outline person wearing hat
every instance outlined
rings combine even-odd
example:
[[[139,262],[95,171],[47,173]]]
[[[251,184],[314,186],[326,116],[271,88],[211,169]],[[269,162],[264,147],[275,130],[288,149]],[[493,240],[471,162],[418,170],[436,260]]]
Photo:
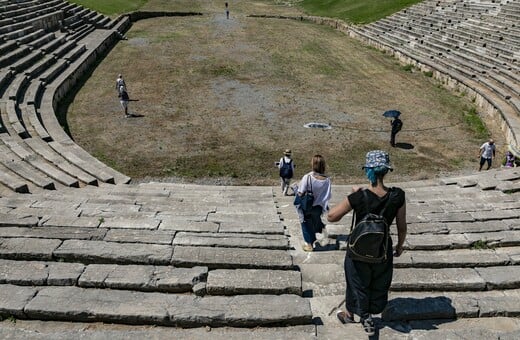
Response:
[[[383,180],[386,174],[392,170],[388,153],[380,150],[375,150],[366,153],[366,161],[363,168],[369,181],[368,188],[353,187],[352,193],[329,211],[327,218],[329,222],[337,222],[350,211],[354,210],[357,223],[370,213],[375,214],[382,214],[389,227],[395,219],[398,233],[398,238],[394,253],[392,250],[392,239],[388,237],[386,262],[378,263],[370,263],[353,260],[347,251],[344,263],[346,282],[346,311],[339,310],[336,315],[340,321],[345,323],[354,321],[354,314],[359,316],[364,329],[368,336],[375,334],[375,329],[371,314],[380,314],[386,306],[388,301],[388,292],[391,284],[393,272],[393,256],[401,256],[407,231],[405,193],[402,189],[395,187],[390,188],[385,186]]]
[[[294,170],[295,166],[293,161],[291,157],[292,153],[290,149],[286,149],[282,157],[279,162],[275,163],[279,169],[279,173],[281,181],[281,188],[282,192],[286,197],[288,194],[288,190],[290,186],[290,182],[294,174]]]

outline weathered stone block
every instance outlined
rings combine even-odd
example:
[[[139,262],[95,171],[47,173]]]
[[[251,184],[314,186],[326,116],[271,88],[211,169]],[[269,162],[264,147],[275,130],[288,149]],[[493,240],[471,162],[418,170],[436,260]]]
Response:
[[[207,293],[211,295],[226,295],[249,294],[292,294],[301,295],[302,290],[301,273],[296,271],[270,270],[242,269],[231,270],[221,269],[209,271],[207,282]]]

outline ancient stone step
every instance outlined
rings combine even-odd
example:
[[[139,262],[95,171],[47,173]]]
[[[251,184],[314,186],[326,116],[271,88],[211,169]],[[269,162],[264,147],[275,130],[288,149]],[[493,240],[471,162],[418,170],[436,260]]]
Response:
[[[462,267],[491,266],[498,266],[512,263],[512,259],[506,251],[498,252],[493,249],[453,249],[455,250],[431,251],[406,251],[399,257],[394,257],[394,266],[400,268],[407,268],[411,267],[420,268],[449,268]]]
[[[7,259],[34,260],[52,260],[53,252],[62,244],[62,240],[52,239],[20,238],[0,238],[0,258]]]
[[[227,233],[194,233],[178,232],[173,240],[173,245],[192,246],[221,247],[250,248],[278,249],[283,250],[287,250],[289,247],[288,239],[282,235],[271,235],[249,234]]]
[[[146,244],[126,243],[122,243],[99,241],[71,240],[66,240],[52,253],[55,258],[70,262],[95,263],[139,264],[169,265],[172,254],[172,247],[168,245]]]
[[[108,230],[104,239],[105,241],[114,242],[139,243],[143,243],[162,244],[171,245],[175,234],[175,232],[164,231],[158,230],[137,230],[115,229]]]
[[[175,246],[171,263],[175,266],[185,267],[202,266],[206,266],[211,269],[292,269],[293,265],[292,257],[288,252],[280,250],[256,249],[232,248],[208,247],[197,247]]]
[[[88,265],[78,281],[78,286],[86,288],[104,288],[130,290],[178,293],[192,292],[193,287],[201,282],[205,282],[208,272],[207,267],[179,268],[174,268],[170,266],[153,266],[131,265],[96,264]]]
[[[284,226],[280,221],[271,222],[260,220],[249,222],[244,221],[240,219],[235,220],[237,221],[224,222],[220,222],[219,232],[228,233],[236,233],[269,234],[284,234]]]
[[[21,238],[25,237],[30,238],[65,239],[74,239],[97,240],[102,240],[108,230],[103,229],[89,228],[65,227],[36,227],[32,228],[20,227],[4,227],[0,228],[0,238]]]
[[[49,262],[29,261],[0,260],[0,284],[7,284],[35,286],[42,285],[75,285],[79,277],[83,272],[85,268],[84,264],[72,263]]]
[[[449,319],[453,319],[456,317],[484,317],[499,316],[518,317],[520,314],[520,291],[517,289],[513,290],[480,292],[477,294],[474,292],[444,292],[440,293],[428,292],[409,292],[403,293],[399,292],[391,293],[388,305],[382,315],[383,319],[387,321],[406,320]]]
[[[22,310],[25,316],[32,319],[99,322],[136,324],[148,324],[186,327],[215,326],[250,327],[282,324],[287,325],[309,324],[313,318],[309,301],[296,295],[242,295],[230,297],[213,296],[200,298],[195,296],[115,290],[87,289],[75,287],[59,287],[33,288],[10,286],[2,285],[0,291],[0,311],[9,310],[21,314]],[[34,293],[28,299],[29,292]],[[20,294],[17,288],[22,288]],[[4,294],[9,290],[10,295]]]
[[[301,272],[284,270],[269,270],[247,269],[218,269],[216,270],[211,270],[208,274],[206,289],[208,295],[229,295],[252,294],[292,294],[301,295],[302,291]]]
[[[107,339],[114,340],[143,339],[166,340],[174,339],[207,340],[209,335],[214,340],[241,340],[246,339],[255,340],[288,339],[316,340],[316,325],[283,326],[277,327],[233,328],[229,327],[213,328],[208,327],[188,328],[178,328],[155,326],[141,326],[101,324],[97,324],[93,327],[91,323],[80,323],[47,321],[44,325],[39,320],[22,320],[18,319],[14,325],[9,319],[0,323],[0,338],[12,340],[65,340],[80,339],[103,340]]]

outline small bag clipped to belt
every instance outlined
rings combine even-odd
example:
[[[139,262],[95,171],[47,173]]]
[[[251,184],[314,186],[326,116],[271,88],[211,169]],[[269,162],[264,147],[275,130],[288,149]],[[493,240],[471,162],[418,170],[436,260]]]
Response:
[[[369,213],[354,226],[355,216],[355,212],[352,218],[351,230],[347,247],[348,256],[354,260],[362,262],[373,263],[384,263],[387,259],[387,252],[389,233],[389,225],[384,217],[384,213],[389,201],[388,197],[382,210],[379,214]],[[365,202],[368,201],[367,191],[363,191]]]

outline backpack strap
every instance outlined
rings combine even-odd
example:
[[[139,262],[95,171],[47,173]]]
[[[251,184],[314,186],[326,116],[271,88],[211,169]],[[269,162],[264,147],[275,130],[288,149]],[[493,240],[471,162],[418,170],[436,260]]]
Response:
[[[384,217],[384,215],[383,215],[387,207],[390,200],[390,195],[394,188],[392,188],[394,187],[390,188],[388,192],[388,196],[382,209],[378,214]],[[368,212],[368,194],[366,191],[369,189],[365,189],[361,192],[363,192],[364,201],[365,203],[366,209]],[[350,230],[352,233],[353,226],[354,228],[354,223],[355,219],[356,211],[353,209],[352,221]]]
[[[311,178],[312,174],[309,174],[307,179],[308,189],[310,186],[310,192],[307,188],[307,192],[313,193],[312,190],[312,180]]]

